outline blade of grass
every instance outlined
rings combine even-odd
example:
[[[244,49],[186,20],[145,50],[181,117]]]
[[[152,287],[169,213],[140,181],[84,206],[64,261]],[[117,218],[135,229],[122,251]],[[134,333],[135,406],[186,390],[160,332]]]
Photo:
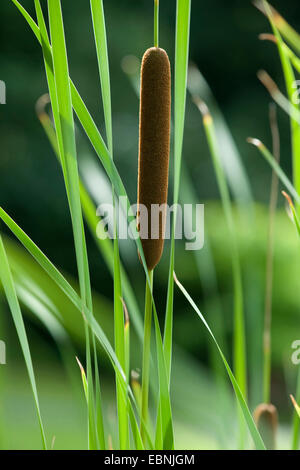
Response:
[[[192,98],[201,97],[206,103],[213,117],[217,138],[222,144],[223,152],[221,158],[227,180],[234,198],[238,206],[241,210],[241,214],[244,218],[246,211],[248,216],[252,216],[253,197],[249,179],[246,173],[241,156],[225,119],[208,84],[198,68],[193,64],[189,66],[188,85],[188,89]],[[247,205],[247,211],[244,210]]]
[[[271,96],[281,109],[282,109],[294,120],[300,125],[300,111],[292,105],[288,99],[283,95],[276,84],[265,70],[260,70],[257,75],[259,79],[269,92]]]
[[[299,218],[295,209],[295,207],[289,195],[284,191],[282,191],[282,194],[286,199],[289,205],[290,211],[291,209],[292,216],[297,232],[300,238],[300,223]]]
[[[300,418],[300,408],[298,404],[293,396],[294,395],[290,395],[291,400],[296,411],[299,418]]]
[[[31,355],[26,332],[21,311],[16,292],[12,275],[1,235],[0,236],[0,279],[2,283],[15,325],[25,361],[31,386],[35,404],[42,440],[43,450],[47,449],[46,439],[41,415],[37,389],[36,384]]]
[[[76,356],[76,360],[79,366],[81,374],[83,388],[85,397],[87,402],[88,402],[88,388],[86,374],[84,369],[81,363],[77,357]]]
[[[285,54],[290,60],[295,69],[299,72],[300,72],[300,60],[296,54],[285,44],[287,43],[282,42],[282,47]],[[273,34],[263,33],[259,35],[259,39],[262,40],[267,40],[277,44],[277,39]]]
[[[267,16],[269,15],[273,22],[276,27],[291,45],[293,47],[300,53],[300,36],[287,22],[270,4],[261,0],[254,0],[254,5]]]
[[[153,311],[155,330],[157,353],[159,384],[159,401],[157,422],[156,437],[155,441],[156,443],[156,449],[170,450],[174,450],[174,437],[172,413],[171,406],[169,388],[169,377],[168,375],[162,338],[158,317],[154,303],[153,304]]]
[[[103,4],[103,0],[90,0],[93,28],[94,32],[101,86],[108,148],[111,158],[113,158],[112,114],[111,107],[111,100],[110,79],[105,20]],[[114,313],[115,335],[115,348],[117,356],[123,369],[125,370],[125,335],[124,320],[122,300],[122,291],[120,265],[119,246],[118,241],[115,196],[114,191],[112,187],[113,194],[114,216],[114,274],[113,278],[114,286]],[[128,449],[128,424],[126,408],[123,393],[121,387],[117,380],[117,389],[118,417],[119,423],[119,439],[121,451]]]
[[[265,450],[265,446],[259,433],[256,427],[242,392],[234,375],[231,370],[229,365],[214,335],[204,317],[191,297],[183,286],[178,280],[174,272],[175,282],[181,291],[197,314],[206,328],[216,347],[220,355],[230,379],[238,402],[248,427],[250,433],[257,450]]]
[[[247,142],[257,147],[261,154],[273,169],[276,173],[281,181],[288,191],[297,202],[300,205],[300,196],[291,182],[285,174],[279,165],[274,157],[271,153],[259,139],[253,138],[247,138]]]
[[[295,411],[293,419],[293,427],[292,446],[292,450],[298,450],[299,446],[300,423],[297,415]],[[300,221],[298,216],[294,205],[290,197],[286,192],[282,191],[283,196],[285,197],[288,203],[290,210],[291,210],[292,218],[296,228],[298,236],[300,237]],[[300,370],[299,370],[297,379],[296,390],[296,398],[298,402],[300,399]]]
[[[75,137],[75,133],[69,77],[67,54],[65,39],[61,5],[60,0],[50,0],[48,4],[49,20],[52,45],[54,78],[56,97],[53,92],[49,90],[52,101],[52,107],[58,105],[59,115],[54,114],[55,123],[57,128],[61,129],[62,146],[60,155],[64,172],[72,222],[77,263],[81,296],[83,304],[89,306],[89,310],[92,311],[91,291],[87,251],[83,224],[79,191],[79,183]],[[89,449],[96,449],[99,447],[97,427],[95,421],[95,409],[90,344],[90,334],[85,323],[86,333],[86,345],[87,367],[88,389],[88,412],[89,434]],[[41,30],[42,38],[42,44],[47,42],[45,31]],[[48,54],[46,51],[45,62],[49,61]],[[41,10],[37,8],[41,18]],[[36,6],[40,7],[39,2],[36,2]]]
[[[124,312],[124,316],[125,324],[124,322],[125,338],[125,372],[128,385],[130,382],[130,320],[126,304],[124,300],[122,299],[123,308]]]
[[[189,53],[189,38],[190,26],[191,4],[191,0],[177,0],[176,25],[175,64],[174,124],[174,197],[173,202],[176,208],[179,197],[180,177],[185,116],[186,96],[188,59]],[[175,263],[175,242],[176,210],[173,215],[173,224],[171,244],[167,299],[164,333],[164,351],[166,363],[166,369],[170,385],[171,370],[172,348],[173,312],[174,285],[173,274]]]
[[[148,404],[149,386],[150,364],[151,329],[152,315],[152,300],[153,278],[153,271],[149,271],[149,275],[151,283],[151,286],[149,287],[146,281],[145,303],[144,328],[143,360],[142,371],[142,384],[141,407],[141,414],[143,421],[141,424],[141,434],[144,444],[146,444],[145,426],[144,426],[143,422],[146,424],[148,421],[148,410],[149,402]]]
[[[96,214],[96,207],[85,187],[81,179],[79,181],[81,203],[84,217],[91,234],[112,276],[113,276],[113,248],[111,240],[108,237],[96,236],[100,229],[104,231],[103,225],[99,224],[99,220]],[[143,340],[143,330],[142,319],[138,304],[132,287],[122,263],[120,261],[121,277],[125,300],[127,303],[132,316],[132,322],[141,341]],[[60,162],[56,132],[52,125],[50,117],[45,111],[45,107],[48,103],[47,95],[43,95],[38,101],[36,107],[38,117],[49,140],[56,156]]]
[[[104,112],[105,124],[108,147],[110,153],[112,156],[113,146],[112,121],[110,78],[107,45],[107,40],[103,0],[90,0],[91,11],[92,15],[92,21],[95,41],[100,78],[100,82],[102,93],[102,97]]]
[[[216,137],[214,125],[212,117],[206,105],[202,101],[198,99],[196,104],[203,117],[203,123],[213,163],[220,193],[224,212],[229,232],[231,243],[231,252],[234,298],[234,344],[233,348],[234,362],[234,369],[238,384],[245,398],[247,399],[247,371],[246,348],[244,316],[242,277],[238,246],[236,238],[230,196],[223,168],[221,164],[220,155],[220,148]],[[241,424],[241,446],[243,446],[243,424]]]
[[[273,169],[272,174],[269,209],[269,223],[268,232],[267,251],[266,274],[265,312],[264,325],[263,347],[264,355],[263,380],[263,399],[264,403],[270,403],[271,395],[271,334],[272,312],[272,301],[273,279],[273,262],[274,240],[274,226],[278,195],[278,177]],[[280,161],[280,142],[275,105],[272,105],[269,112],[273,146],[273,151],[278,165]]]
[[[294,99],[295,87],[296,82],[294,72],[289,59],[284,50],[283,41],[274,21],[270,7],[265,0],[263,4],[276,39],[280,58],[286,85],[287,93],[291,106],[295,108],[295,110],[299,112],[300,108]],[[292,153],[293,171],[293,179],[294,185],[298,193],[300,193],[300,127],[298,122],[292,117],[290,122],[291,130]],[[298,214],[300,210],[300,207],[297,202],[296,209],[297,207]]]

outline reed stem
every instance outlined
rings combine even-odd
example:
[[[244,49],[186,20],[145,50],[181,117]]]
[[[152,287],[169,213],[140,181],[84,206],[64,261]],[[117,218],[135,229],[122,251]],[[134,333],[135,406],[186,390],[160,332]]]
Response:
[[[299,448],[299,438],[300,424],[300,420],[298,415],[296,411],[294,412],[293,421],[293,426],[292,445],[292,450],[298,450]],[[297,402],[300,398],[300,368],[298,374],[297,379],[296,398]]]
[[[154,0],[154,47],[159,47],[159,0]]]
[[[149,271],[150,285],[148,283],[146,279],[145,300],[145,308],[144,331],[143,358],[142,379],[142,391],[141,414],[141,436],[145,445],[146,435],[146,429],[148,418],[149,377],[150,365],[150,356],[151,334],[152,310],[152,299],[153,277],[153,270]]]
[[[264,403],[270,403],[271,393],[271,334],[272,312],[272,296],[273,274],[273,258],[274,236],[274,230],[275,216],[278,194],[278,177],[273,169],[272,174],[271,191],[270,195],[269,214],[268,244],[266,274],[266,285],[265,308],[264,333],[264,356],[263,379],[263,397]],[[280,141],[277,123],[276,110],[275,105],[270,105],[270,125],[272,134],[273,150],[273,154],[278,164],[280,159]]]

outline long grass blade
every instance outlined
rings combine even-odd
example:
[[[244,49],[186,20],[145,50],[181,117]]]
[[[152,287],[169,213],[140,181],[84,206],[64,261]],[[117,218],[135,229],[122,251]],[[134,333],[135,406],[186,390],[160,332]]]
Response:
[[[293,50],[288,47],[286,43],[282,42],[282,47],[285,54],[290,60],[295,69],[299,72],[300,72],[300,60],[297,55],[293,52]],[[259,35],[259,39],[262,40],[267,40],[277,44],[277,38],[272,34],[267,33],[263,33]]]
[[[279,13],[279,12],[268,3],[263,0],[254,0],[254,5],[263,13],[270,18],[276,27],[285,38],[296,51],[300,54],[300,37],[299,33],[292,28],[288,23]]]
[[[265,313],[264,318],[264,324],[263,347],[264,355],[263,378],[263,399],[264,403],[270,403],[271,397],[271,366],[272,342],[271,335],[272,313],[273,272],[274,233],[274,226],[278,195],[278,177],[273,169],[272,173],[269,208],[269,220],[268,231],[267,250],[266,273]],[[278,165],[280,161],[280,139],[277,120],[276,108],[273,102],[270,106],[269,116],[272,139],[273,152],[277,161]]]
[[[175,56],[175,68],[174,121],[174,197],[173,202],[176,206],[179,198],[180,178],[183,140],[185,116],[187,77],[189,49],[190,16],[191,12],[191,0],[177,0],[176,33]],[[166,310],[164,336],[164,350],[166,361],[166,368],[170,384],[171,370],[172,346],[173,314],[173,308],[174,286],[173,274],[175,263],[175,244],[176,210],[173,216],[173,229],[172,233],[168,285],[167,301]]]
[[[60,0],[50,0],[48,4],[50,29],[52,44],[54,79],[56,98],[53,91],[49,89],[53,107],[58,106],[59,116],[54,114],[56,127],[61,129],[61,138],[62,138],[60,155],[64,172],[72,222],[81,296],[83,304],[89,306],[89,310],[92,311],[91,291],[89,273],[88,261],[81,209],[79,190],[79,180],[78,173],[74,123],[66,48],[61,6]],[[86,334],[87,373],[88,383],[88,402],[89,446],[92,450],[99,447],[97,431],[95,421],[95,409],[93,385],[93,379],[91,367],[91,357],[89,332],[85,323]],[[41,30],[42,38],[42,45],[47,42],[45,31]],[[48,54],[46,50],[45,62],[49,61]]]
[[[300,221],[297,212],[293,203],[289,195],[285,191],[281,191],[286,200],[289,206],[291,212],[292,218],[296,228],[297,234],[300,239]],[[297,414],[297,407],[295,414],[294,412],[293,423],[292,448],[292,450],[297,450],[299,446],[299,442],[300,424]],[[300,371],[298,371],[298,374],[296,388],[296,398],[298,402],[300,399]]]
[[[108,149],[113,159],[112,113],[109,66],[104,9],[102,0],[91,0],[91,6],[92,18],[96,47],[102,94]],[[114,312],[115,334],[115,347],[117,356],[123,369],[125,369],[125,330],[123,310],[120,262],[118,238],[117,233],[117,226],[115,196],[113,188],[114,212],[114,274],[113,278],[114,282]],[[120,449],[124,450],[128,448],[128,425],[126,407],[124,400],[124,396],[121,387],[117,381],[117,394],[118,412]]]
[[[226,121],[218,104],[208,84],[198,68],[193,64],[189,66],[188,85],[188,89],[192,97],[194,102],[200,98],[204,100],[213,116],[215,129],[218,140],[222,143],[222,162],[228,183],[234,199],[241,210],[243,217],[245,213],[245,206],[247,206],[247,214],[252,215],[251,208],[254,201],[250,184],[241,156]]]
[[[80,188],[80,195],[83,214],[87,225],[94,240],[112,276],[113,276],[114,266],[113,257],[114,259],[114,253],[112,243],[109,238],[104,236],[104,229],[96,214],[96,207],[85,187],[83,182],[80,178],[79,182]],[[131,284],[123,265],[120,260],[121,277],[125,300],[131,313],[132,322],[141,341],[143,340],[143,329],[141,313]],[[48,138],[53,150],[59,161],[60,161],[57,139],[56,133],[49,116],[45,111],[45,107],[48,103],[47,95],[43,95],[38,101],[36,107],[38,117]],[[99,231],[102,230],[103,236],[99,236]]]
[[[2,283],[11,312],[18,336],[24,357],[29,377],[33,395],[38,419],[41,434],[43,449],[47,449],[46,439],[41,415],[39,401],[34,372],[31,355],[26,332],[21,311],[16,292],[13,278],[11,272],[5,249],[1,235],[0,236],[0,279]]]
[[[299,104],[294,99],[296,81],[293,69],[289,58],[285,51],[283,41],[273,18],[271,9],[267,2],[264,0],[263,4],[272,28],[274,34],[276,38],[279,54],[284,75],[287,93],[291,105],[298,113],[300,110]],[[291,133],[292,151],[293,173],[293,179],[294,185],[298,193],[300,193],[300,127],[298,121],[292,117],[290,121]],[[296,208],[299,213],[300,207],[297,202]]]
[[[241,409],[246,422],[250,433],[257,450],[265,450],[265,446],[259,433],[256,427],[251,414],[249,410],[243,394],[233,373],[212,331],[209,326],[204,317],[191,297],[183,286],[178,280],[174,272],[175,282],[181,291],[197,314],[206,328],[216,347],[220,355],[230,379],[236,395],[237,400]]]
[[[203,102],[198,100],[196,103],[203,116],[203,122],[217,180],[222,202],[224,213],[228,227],[231,244],[231,251],[232,269],[234,293],[234,344],[233,348],[234,360],[234,369],[238,384],[245,398],[247,399],[247,370],[246,347],[244,316],[244,307],[243,294],[242,277],[239,253],[235,232],[230,195],[220,157],[220,150],[216,135],[212,117],[207,107]],[[241,424],[240,434],[241,442],[241,446],[243,446],[243,424]]]
[[[300,198],[299,194],[289,179],[276,161],[276,160],[269,150],[265,146],[259,139],[253,138],[247,138],[247,142],[257,147],[261,154],[269,164],[275,172],[281,181],[288,191],[297,202],[300,205]]]

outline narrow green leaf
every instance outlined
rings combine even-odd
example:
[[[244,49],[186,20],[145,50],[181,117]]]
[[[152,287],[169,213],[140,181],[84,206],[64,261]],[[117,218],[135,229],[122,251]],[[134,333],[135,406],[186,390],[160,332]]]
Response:
[[[300,408],[293,396],[292,395],[290,396],[295,409],[300,419]]]
[[[188,89],[194,102],[200,98],[204,100],[210,110],[213,117],[216,134],[218,139],[221,143],[223,152],[221,157],[227,181],[233,196],[243,215],[245,212],[245,204],[247,207],[247,214],[252,215],[250,211],[252,205],[254,201],[250,182],[239,151],[221,110],[208,84],[198,68],[194,64],[189,66],[188,83]]]
[[[248,138],[247,141],[251,144],[258,148],[261,154],[271,166],[281,181],[288,191],[297,202],[300,205],[300,198],[299,194],[291,182],[283,171],[280,166],[276,161],[274,157],[271,153],[259,139],[253,138]]]
[[[287,22],[268,2],[264,2],[264,0],[254,0],[255,6],[267,16],[269,15],[273,22],[280,32],[286,39],[290,43],[292,47],[296,49],[299,54],[300,52],[300,36],[298,32],[287,23]]]
[[[272,28],[274,34],[276,38],[280,58],[284,75],[288,97],[291,105],[298,113],[300,109],[299,104],[296,103],[294,99],[295,89],[297,87],[294,72],[288,56],[284,48],[284,44],[273,17],[270,7],[266,1],[264,0],[263,4]],[[291,116],[290,124],[291,130],[292,151],[293,171],[293,183],[298,193],[300,193],[300,126],[296,119]],[[300,207],[297,201],[297,211],[300,212]]]
[[[112,116],[109,65],[107,46],[105,19],[102,0],[90,0],[92,17],[99,70],[106,129],[108,147],[111,158],[113,158]],[[114,211],[114,274],[113,278],[114,286],[114,314],[115,336],[115,348],[117,356],[123,369],[125,369],[125,338],[124,319],[122,301],[122,293],[120,264],[119,247],[117,233],[117,222],[116,215],[115,196],[113,193]],[[128,424],[126,408],[124,401],[124,394],[117,380],[117,389],[118,417],[119,423],[119,438],[121,451],[128,449]]]
[[[265,446],[259,433],[256,427],[251,414],[247,406],[247,404],[236,379],[212,331],[206,321],[204,317],[191,297],[181,283],[179,282],[174,273],[175,281],[181,291],[195,311],[199,317],[206,328],[215,345],[216,346],[228,374],[236,395],[237,400],[241,409],[248,427],[250,433],[257,450],[265,450]]]
[[[99,231],[102,230],[104,236],[104,229],[99,220],[96,214],[96,207],[93,201],[87,191],[82,180],[79,179],[81,203],[84,217],[91,234],[112,276],[113,276],[114,266],[113,258],[114,256],[113,248],[111,240],[107,237],[99,237]],[[131,284],[126,272],[120,260],[121,277],[125,300],[131,313],[132,322],[141,341],[143,340],[143,329],[141,313]],[[38,100],[37,107],[37,114],[54,151],[59,161],[60,161],[57,139],[56,133],[53,127],[49,116],[45,111],[46,97],[44,96]]]
[[[203,122],[210,151],[214,167],[220,193],[225,217],[227,222],[231,244],[232,267],[234,290],[234,356],[235,372],[239,386],[244,396],[247,397],[247,371],[246,354],[245,335],[244,314],[243,297],[241,268],[233,218],[230,195],[220,158],[220,150],[215,131],[213,120],[206,105],[200,101],[197,106],[203,115]]]
[[[88,401],[88,388],[86,376],[85,371],[81,363],[77,357],[76,356],[76,360],[79,366],[81,374],[83,388],[86,400]]]
[[[15,289],[14,283],[1,234],[0,236],[0,277],[12,315],[24,357],[29,377],[34,399],[36,409],[41,433],[43,447],[45,451],[47,448],[46,440],[40,409],[38,395],[32,361],[26,332],[20,307]]]
[[[175,78],[174,111],[175,115],[174,120],[174,201],[175,207],[178,202],[179,196],[181,165],[184,129],[188,63],[191,4],[191,0],[177,0],[176,31],[175,58]],[[176,210],[173,215],[173,225],[169,266],[168,287],[164,334],[164,351],[166,363],[166,368],[169,385],[171,374],[172,342],[173,318],[173,307],[174,287],[173,274],[175,263],[175,244]]]
[[[104,111],[105,123],[107,138],[108,148],[112,156],[113,141],[112,130],[111,92],[110,87],[109,59],[108,61],[107,41],[105,20],[103,4],[103,0],[90,0],[93,26],[96,48],[100,78]]]

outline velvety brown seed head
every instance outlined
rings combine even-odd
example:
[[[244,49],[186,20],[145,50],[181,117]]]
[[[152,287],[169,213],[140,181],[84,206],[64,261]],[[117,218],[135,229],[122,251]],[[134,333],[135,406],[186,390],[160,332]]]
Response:
[[[254,414],[254,419],[258,429],[266,446],[267,450],[274,450],[276,447],[276,438],[278,423],[278,417],[277,410],[275,406],[271,404],[262,403],[255,409]]]
[[[162,255],[165,235],[165,214],[159,217],[159,224],[157,228],[157,238],[151,237],[151,228],[155,223],[155,219],[151,219],[151,206],[155,204],[161,205],[167,203],[170,139],[171,91],[171,80],[170,65],[167,53],[163,49],[154,47],[147,50],[143,57],[141,71],[140,119],[139,136],[139,159],[138,182],[138,207],[143,204],[147,208],[148,217],[143,219],[143,212],[138,210],[138,223],[143,248],[148,269],[152,270],[158,263]],[[148,240],[144,237],[148,227]],[[144,232],[142,224],[146,224]]]

